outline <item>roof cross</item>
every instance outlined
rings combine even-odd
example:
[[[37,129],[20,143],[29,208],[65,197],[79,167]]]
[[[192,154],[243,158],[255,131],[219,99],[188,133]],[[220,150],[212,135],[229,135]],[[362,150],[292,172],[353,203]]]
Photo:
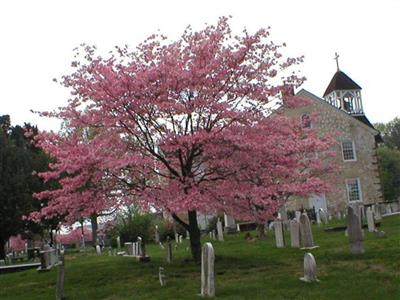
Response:
[[[337,52],[335,52],[335,56],[334,59],[336,60],[337,70],[338,72],[339,70],[339,56]]]

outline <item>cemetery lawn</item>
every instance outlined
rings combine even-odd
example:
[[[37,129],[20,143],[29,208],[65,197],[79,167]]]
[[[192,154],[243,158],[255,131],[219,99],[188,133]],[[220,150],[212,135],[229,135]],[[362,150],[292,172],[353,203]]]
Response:
[[[386,232],[387,238],[378,238],[366,230],[365,242],[366,254],[359,256],[350,255],[348,239],[343,232],[324,232],[322,227],[313,225],[314,239],[319,248],[311,251],[316,258],[319,283],[304,283],[298,279],[303,276],[303,261],[304,251],[290,248],[276,249],[272,233],[268,232],[266,240],[251,242],[244,241],[244,233],[225,236],[225,243],[213,241],[216,257],[216,299],[381,299],[400,299],[400,216],[393,216],[383,219],[380,229]],[[152,262],[140,263],[129,257],[109,256],[107,252],[97,257],[94,252],[86,253],[67,252],[66,259],[65,291],[66,299],[105,299],[109,300],[126,299],[199,299],[200,283],[200,266],[186,260],[191,257],[186,250],[189,241],[185,240],[174,252],[174,261],[170,264],[165,263],[165,251],[157,245],[148,245],[147,249]],[[8,274],[0,274],[0,299],[54,299],[57,271],[55,267],[50,272],[42,273],[32,270]],[[164,266],[167,277],[167,286],[161,288],[158,279],[158,266]],[[332,221],[329,226],[333,224],[339,225],[342,221]],[[285,241],[290,241],[288,233]]]

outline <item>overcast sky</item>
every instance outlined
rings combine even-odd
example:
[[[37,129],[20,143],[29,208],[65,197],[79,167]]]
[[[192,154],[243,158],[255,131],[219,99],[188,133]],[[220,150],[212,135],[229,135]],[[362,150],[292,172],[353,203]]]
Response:
[[[204,23],[215,23],[219,16],[232,15],[231,25],[237,33],[245,26],[251,32],[263,27],[271,26],[271,37],[276,42],[286,42],[291,55],[305,55],[306,61],[301,67],[302,72],[308,79],[302,87],[321,97],[336,69],[334,53],[339,52],[340,68],[363,88],[362,95],[364,109],[371,122],[386,122],[400,115],[399,77],[400,63],[400,1],[394,0],[366,1],[337,0],[333,1],[282,1],[250,1],[210,1],[206,0],[166,1],[90,1],[86,0],[74,1],[36,1],[1,0],[0,8],[0,115],[9,114],[14,125],[29,122],[38,125],[40,129],[59,129],[59,122],[41,118],[31,113],[30,110],[51,110],[65,105],[69,95],[69,91],[51,80],[69,73],[73,54],[72,49],[84,42],[97,45],[103,53],[107,53],[113,46],[126,44],[134,46],[158,30],[172,39],[177,39],[189,23],[196,29],[204,28]]]

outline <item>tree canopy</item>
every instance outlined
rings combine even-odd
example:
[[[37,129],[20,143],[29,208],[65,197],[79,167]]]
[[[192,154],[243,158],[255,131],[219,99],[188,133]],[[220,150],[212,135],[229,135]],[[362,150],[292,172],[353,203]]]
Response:
[[[303,127],[301,120],[290,119],[284,115],[285,109],[303,105],[307,102],[294,96],[290,92],[305,80],[298,75],[295,66],[302,62],[302,57],[290,58],[282,54],[283,45],[278,45],[269,40],[269,30],[261,29],[252,35],[245,30],[240,36],[233,36],[227,18],[221,18],[218,23],[195,33],[189,26],[179,40],[170,42],[160,35],[153,35],[132,51],[125,47],[106,58],[99,56],[95,47],[85,46],[76,55],[84,54],[84,58],[74,62],[77,71],[63,77],[62,83],[72,91],[73,97],[61,111],[41,114],[66,120],[69,135],[42,134],[39,145],[56,159],[51,171],[40,174],[45,180],[58,179],[65,174],[60,190],[38,194],[39,198],[44,197],[52,199],[38,215],[75,212],[76,202],[90,210],[103,210],[111,205],[133,202],[145,209],[151,207],[171,213],[174,219],[190,232],[193,258],[200,260],[200,234],[197,223],[197,212],[225,212],[237,218],[259,222],[267,221],[291,195],[305,195],[325,191],[328,187],[327,177],[320,176],[332,170],[330,161],[324,159],[331,155],[332,138],[318,136],[312,129]],[[89,125],[95,132],[91,139],[85,141],[78,133]],[[187,219],[182,217],[182,212],[187,212]]]

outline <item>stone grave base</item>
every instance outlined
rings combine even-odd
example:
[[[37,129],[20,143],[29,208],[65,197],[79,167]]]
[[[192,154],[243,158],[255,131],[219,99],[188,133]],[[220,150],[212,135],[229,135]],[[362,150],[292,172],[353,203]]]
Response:
[[[314,281],[306,279],[305,277],[302,277],[298,279],[302,280],[300,281],[307,282],[320,282],[320,280],[319,279],[315,279]]]
[[[316,245],[311,247],[305,247],[299,249],[301,250],[310,250],[315,249],[320,247]]]

